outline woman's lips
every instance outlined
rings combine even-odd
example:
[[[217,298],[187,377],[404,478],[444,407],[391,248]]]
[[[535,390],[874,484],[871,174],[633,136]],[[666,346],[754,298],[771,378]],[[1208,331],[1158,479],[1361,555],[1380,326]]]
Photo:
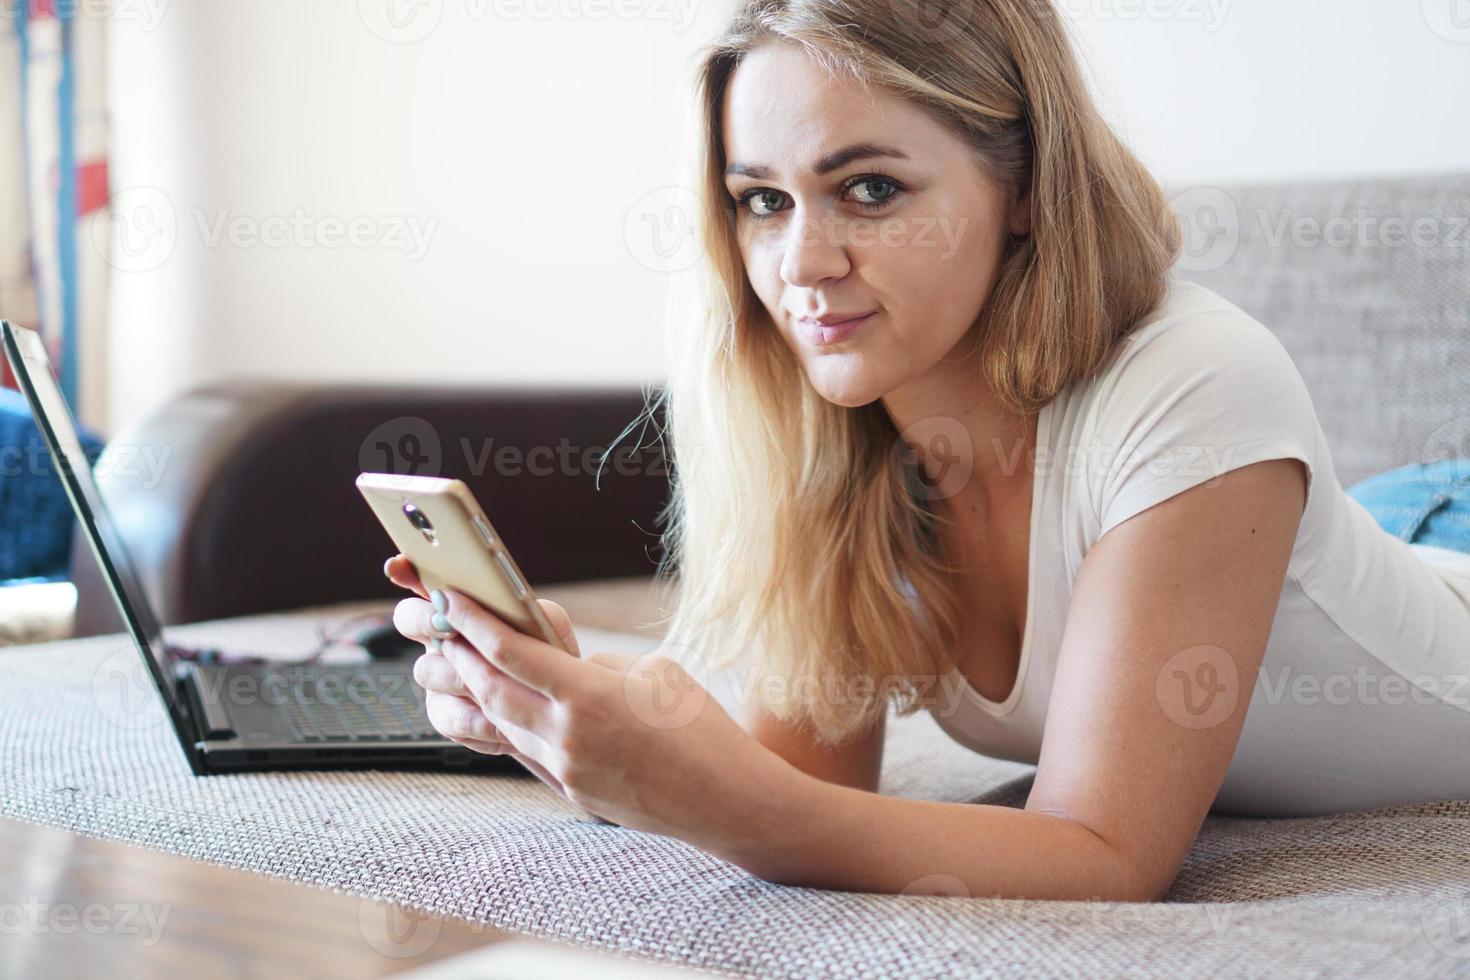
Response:
[[[874,311],[864,315],[835,323],[825,324],[815,320],[797,319],[797,325],[804,339],[814,346],[828,346],[837,344],[847,339],[877,312]]]

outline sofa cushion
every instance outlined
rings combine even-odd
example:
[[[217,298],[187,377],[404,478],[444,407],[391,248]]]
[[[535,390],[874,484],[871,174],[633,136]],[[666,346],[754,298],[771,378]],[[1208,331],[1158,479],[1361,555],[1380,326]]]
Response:
[[[1167,188],[1186,233],[1187,246],[1177,268],[1180,274],[1216,291],[1273,330],[1293,357],[1310,391],[1342,486],[1347,486],[1371,474],[1408,463],[1436,461],[1454,455],[1470,458],[1470,173],[1441,176],[1385,177],[1330,181],[1187,186],[1178,183]]]
[[[941,874],[918,880],[907,895],[882,895],[786,886],[763,881],[682,841],[594,821],[530,776],[368,772],[268,773],[193,778],[159,710],[118,685],[138,656],[123,636],[106,635],[0,652],[0,815],[114,839],[573,944],[746,976],[942,977],[979,975],[1374,976],[1450,975],[1470,968],[1470,941],[1462,925],[1470,903],[1470,800],[1298,819],[1208,817],[1166,901],[1160,903],[1012,900],[967,894],[961,882]],[[1024,806],[1034,768],[979,756],[950,741],[926,713],[893,720],[880,785],[887,795],[1011,807]],[[311,648],[318,630],[369,607],[354,605],[177,627],[172,639],[288,653]],[[581,630],[583,649],[647,650],[648,637]]]

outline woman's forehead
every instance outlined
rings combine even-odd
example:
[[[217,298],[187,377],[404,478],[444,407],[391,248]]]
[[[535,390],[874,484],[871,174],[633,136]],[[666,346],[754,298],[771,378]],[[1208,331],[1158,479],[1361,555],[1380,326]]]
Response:
[[[865,90],[853,83],[806,87],[794,84],[794,77],[753,65],[751,75],[740,76],[740,66],[727,91],[720,122],[726,162],[748,171],[781,171],[794,167],[805,173],[820,175],[840,153],[855,146],[883,149],[894,162],[932,154],[941,148],[948,132],[918,105],[879,90]]]

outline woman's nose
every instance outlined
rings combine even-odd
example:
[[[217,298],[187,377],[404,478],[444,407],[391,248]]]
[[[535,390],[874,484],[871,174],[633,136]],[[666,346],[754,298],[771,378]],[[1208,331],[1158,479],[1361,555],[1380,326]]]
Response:
[[[811,287],[826,279],[844,277],[850,269],[851,265],[839,221],[830,216],[801,215],[790,222],[787,229],[781,266],[781,275],[784,281],[793,286]]]

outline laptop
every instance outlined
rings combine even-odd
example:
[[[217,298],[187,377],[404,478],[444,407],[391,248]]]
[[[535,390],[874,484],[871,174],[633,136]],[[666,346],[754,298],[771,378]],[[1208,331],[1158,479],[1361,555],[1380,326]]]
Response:
[[[75,421],[55,379],[43,340],[35,331],[0,320],[4,350],[50,452],[80,526],[88,540],[190,766],[196,776],[227,772],[349,768],[479,770],[529,774],[513,757],[478,754],[439,735],[428,722],[422,689],[412,678],[413,657],[382,658],[349,663],[271,658],[224,650],[198,650],[167,642],[132,562],[105,505],[77,433]]]

